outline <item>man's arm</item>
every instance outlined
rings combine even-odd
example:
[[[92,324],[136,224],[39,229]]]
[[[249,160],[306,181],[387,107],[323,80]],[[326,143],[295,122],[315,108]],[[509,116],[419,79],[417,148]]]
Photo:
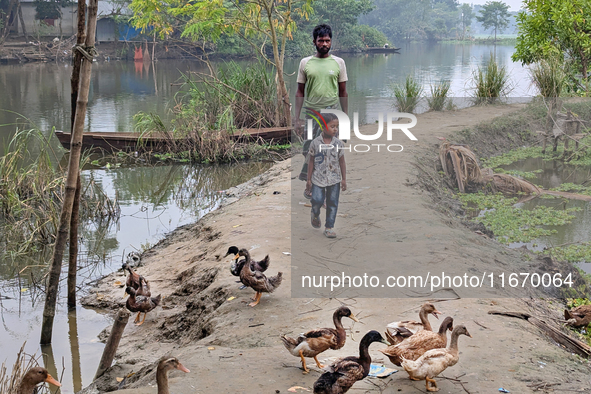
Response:
[[[299,132],[300,120],[301,110],[303,106],[304,101],[305,87],[305,83],[298,83],[297,92],[296,90],[295,97],[295,122],[296,132]]]
[[[344,82],[338,82],[339,99],[340,101],[341,109],[344,113],[348,115],[348,95],[346,87],[346,81]]]

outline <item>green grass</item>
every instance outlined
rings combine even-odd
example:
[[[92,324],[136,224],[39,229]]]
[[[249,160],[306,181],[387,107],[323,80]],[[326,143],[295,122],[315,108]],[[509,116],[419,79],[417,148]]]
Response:
[[[474,85],[473,94],[473,99],[476,104],[491,104],[497,102],[499,98],[506,97],[512,89],[510,86],[509,76],[506,67],[498,65],[494,58],[493,54],[491,53],[489,61],[485,67],[479,67],[473,74],[473,81]]]
[[[427,102],[430,110],[438,111],[442,111],[445,107],[447,103],[449,91],[451,84],[449,80],[443,80],[435,85],[430,85],[430,89],[431,93],[430,97],[427,97]]]
[[[404,84],[394,84],[390,86],[390,88],[394,97],[394,105],[400,112],[411,113],[416,109],[423,91],[421,84],[410,75],[408,75],[405,80]]]

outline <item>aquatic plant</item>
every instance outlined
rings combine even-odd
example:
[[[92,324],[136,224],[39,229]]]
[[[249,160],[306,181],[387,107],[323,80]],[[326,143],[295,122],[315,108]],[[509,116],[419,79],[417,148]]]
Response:
[[[431,96],[427,98],[427,102],[430,110],[439,111],[443,110],[448,102],[448,95],[451,84],[449,80],[443,80],[435,85],[431,84],[430,87]]]
[[[394,97],[394,105],[400,112],[411,113],[414,111],[419,103],[423,91],[423,87],[418,81],[414,79],[412,75],[408,75],[405,80],[404,84],[394,84],[390,85],[390,89]]]
[[[181,74],[182,86],[180,90],[175,96],[172,110],[173,118],[168,126],[157,114],[141,112],[134,115],[135,129],[140,133],[139,140],[153,133],[163,135],[168,138],[167,149],[176,155],[180,152],[189,152],[192,160],[207,163],[232,161],[252,156],[258,149],[247,143],[238,143],[230,137],[242,128],[263,128],[272,126],[276,110],[276,85],[273,79],[273,72],[265,64],[260,63],[243,68],[234,62],[228,62],[226,66],[210,74],[195,72]]]
[[[533,146],[531,147],[519,148],[497,156],[489,158],[481,158],[480,160],[483,166],[497,169],[496,168],[503,165],[507,165],[511,164],[520,160],[524,160],[530,158],[544,157],[541,146]]]
[[[495,60],[493,54],[491,53],[489,61],[485,67],[480,67],[474,72],[472,77],[474,85],[473,92],[473,99],[476,104],[490,104],[495,103],[500,97],[505,97],[511,92],[512,88],[510,82],[509,75],[505,66],[499,66]]]
[[[458,196],[466,209],[472,210],[473,214],[481,213],[470,220],[480,222],[493,232],[499,241],[505,244],[519,242],[529,242],[540,237],[556,233],[556,229],[549,229],[544,226],[558,226],[570,223],[576,217],[572,214],[581,208],[571,208],[563,210],[558,210],[544,206],[538,206],[530,210],[525,210],[515,206],[518,198],[507,198],[500,194],[487,195],[480,193],[473,194],[462,194]]]
[[[16,131],[0,161],[0,242],[3,246],[0,255],[8,254],[13,257],[32,249],[37,250],[54,242],[65,185],[65,169],[59,166],[60,155],[54,151],[45,135],[36,128]],[[99,218],[107,216],[118,216],[119,212],[117,201],[110,200],[94,182],[83,183],[80,211],[82,219]],[[83,164],[89,159],[84,156]]]

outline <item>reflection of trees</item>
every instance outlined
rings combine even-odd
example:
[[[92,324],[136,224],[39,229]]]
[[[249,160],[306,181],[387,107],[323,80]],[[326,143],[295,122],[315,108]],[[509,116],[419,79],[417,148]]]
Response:
[[[117,213],[109,210],[107,205],[116,199],[122,205],[144,205],[151,211],[160,208],[175,205],[197,218],[202,216],[217,206],[222,196],[218,191],[224,190],[242,183],[266,170],[271,165],[264,163],[238,163],[231,165],[203,166],[199,165],[174,165],[149,167],[121,168],[108,171],[104,170],[83,171],[82,178],[85,201],[82,205],[79,232],[80,250],[78,264],[79,283],[86,282],[100,274],[101,269],[109,266],[121,247],[117,237],[119,230],[120,220]],[[24,297],[33,303],[44,294],[42,290],[48,262],[51,257],[52,249],[51,245],[32,245],[26,253],[10,253],[16,242],[6,237],[6,232],[0,230],[0,294],[4,294],[8,291],[12,298]],[[28,288],[28,292],[20,293],[20,288]]]

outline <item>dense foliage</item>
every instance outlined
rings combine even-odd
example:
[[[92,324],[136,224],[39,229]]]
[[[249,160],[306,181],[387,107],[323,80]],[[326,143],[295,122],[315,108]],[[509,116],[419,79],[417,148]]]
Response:
[[[462,32],[470,25],[472,14],[465,11],[472,6],[460,8],[457,0],[419,0],[410,2],[405,0],[374,0],[376,9],[360,21],[376,28],[392,39],[426,39],[431,40],[456,38],[456,33]],[[461,18],[463,10],[465,17]]]
[[[527,65],[543,59],[549,59],[554,56],[559,56],[572,67],[571,75],[581,81],[578,85],[586,90],[586,85],[591,57],[591,2],[587,0],[573,0],[569,1],[555,0],[526,0],[524,4],[525,10],[519,13],[518,18],[519,33],[516,46],[516,51],[512,57],[514,61],[520,61]]]

